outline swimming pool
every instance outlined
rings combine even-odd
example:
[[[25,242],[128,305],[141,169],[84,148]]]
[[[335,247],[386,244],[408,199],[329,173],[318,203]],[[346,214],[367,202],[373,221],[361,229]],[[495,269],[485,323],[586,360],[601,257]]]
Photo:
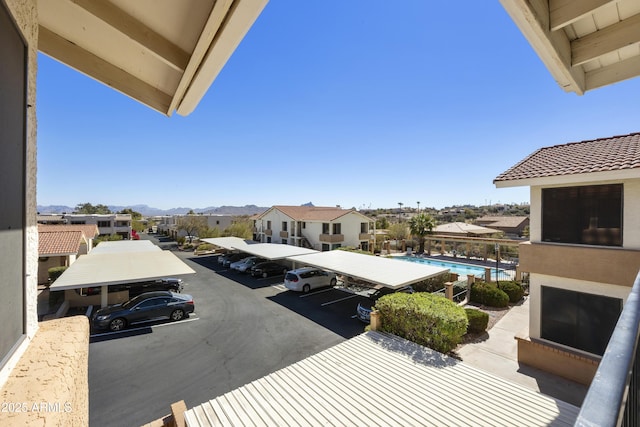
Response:
[[[484,277],[485,273],[485,269],[484,267],[446,261],[443,261],[431,258],[424,258],[408,256],[399,256],[397,257],[393,257],[393,259],[430,265],[449,269],[450,272],[459,274],[461,280],[465,280],[467,275],[473,275],[477,277]],[[492,280],[495,280],[496,270],[494,266],[491,270]],[[500,278],[501,277],[506,274],[506,270],[502,269],[498,270]]]

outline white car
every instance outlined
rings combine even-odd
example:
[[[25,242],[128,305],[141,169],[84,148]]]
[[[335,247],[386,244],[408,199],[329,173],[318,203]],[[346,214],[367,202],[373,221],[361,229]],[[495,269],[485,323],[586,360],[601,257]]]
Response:
[[[324,287],[332,287],[336,285],[337,281],[335,273],[322,270],[317,268],[309,267],[305,267],[287,272],[285,276],[284,284],[287,289],[294,291],[303,292],[307,293],[313,289]]]

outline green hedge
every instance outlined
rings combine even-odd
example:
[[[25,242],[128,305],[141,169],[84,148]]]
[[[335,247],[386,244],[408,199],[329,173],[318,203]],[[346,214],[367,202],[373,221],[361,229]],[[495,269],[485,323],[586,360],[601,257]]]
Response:
[[[197,249],[198,251],[213,250],[214,248],[215,247],[211,244],[207,243],[202,243],[198,245]]]
[[[521,285],[512,281],[507,282],[499,282],[498,288],[507,294],[509,298],[509,302],[513,303],[517,303],[522,299],[524,294],[524,290]]]
[[[493,307],[507,307],[509,302],[509,296],[503,291],[498,288],[494,285],[481,282],[474,283],[471,288],[471,293],[470,300],[473,302]]]
[[[421,345],[426,346],[442,353],[447,353],[453,350],[461,341],[463,336],[466,332],[468,321],[464,309],[444,297],[422,292],[412,294],[400,293],[390,294],[382,297],[376,303],[376,309],[380,312],[381,330],[394,334]]]
[[[59,266],[61,267],[53,267],[48,269],[48,275],[50,283],[52,283],[69,267],[63,266]]]
[[[489,317],[487,313],[477,309],[465,308],[465,311],[469,322],[467,330],[468,333],[480,333],[486,331],[488,325]]]

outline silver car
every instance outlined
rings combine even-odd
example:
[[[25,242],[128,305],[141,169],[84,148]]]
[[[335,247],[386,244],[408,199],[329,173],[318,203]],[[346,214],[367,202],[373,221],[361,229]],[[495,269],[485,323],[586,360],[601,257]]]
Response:
[[[294,291],[303,292],[307,293],[313,289],[324,287],[332,287],[336,285],[337,281],[335,273],[311,267],[305,267],[287,272],[285,276],[284,284],[287,289]]]

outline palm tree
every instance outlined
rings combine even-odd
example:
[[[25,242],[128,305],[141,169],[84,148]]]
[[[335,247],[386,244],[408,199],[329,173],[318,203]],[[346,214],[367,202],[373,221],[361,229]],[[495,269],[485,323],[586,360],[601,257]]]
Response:
[[[421,213],[410,218],[409,226],[411,233],[419,237],[419,254],[425,253],[424,252],[425,237],[429,234],[431,234],[435,225],[435,219],[430,215],[426,213]]]

